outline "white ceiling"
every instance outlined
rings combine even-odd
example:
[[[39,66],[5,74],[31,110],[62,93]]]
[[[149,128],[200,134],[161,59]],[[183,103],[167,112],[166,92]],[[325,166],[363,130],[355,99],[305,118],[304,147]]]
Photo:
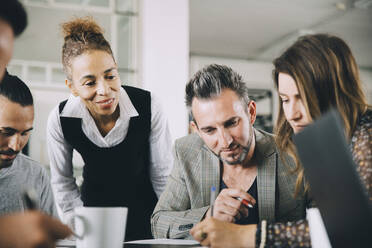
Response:
[[[271,61],[295,40],[300,34],[324,32],[331,33],[339,36],[345,40],[351,48],[359,65],[364,68],[372,70],[372,1],[367,2],[368,8],[354,7],[366,0],[277,0],[190,0],[190,49],[191,55],[213,56],[266,61]]]

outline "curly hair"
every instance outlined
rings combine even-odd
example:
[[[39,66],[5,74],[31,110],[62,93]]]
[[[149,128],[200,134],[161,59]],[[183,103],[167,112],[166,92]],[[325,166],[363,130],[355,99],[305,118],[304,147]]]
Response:
[[[92,17],[85,17],[83,18],[76,18],[68,22],[61,24],[63,34],[64,38],[64,42],[62,50],[62,62],[64,71],[66,74],[68,79],[71,80],[71,63],[72,59],[88,51],[95,50],[101,50],[106,52],[110,54],[114,59],[110,44],[108,42],[104,37],[102,28],[96,23]]]

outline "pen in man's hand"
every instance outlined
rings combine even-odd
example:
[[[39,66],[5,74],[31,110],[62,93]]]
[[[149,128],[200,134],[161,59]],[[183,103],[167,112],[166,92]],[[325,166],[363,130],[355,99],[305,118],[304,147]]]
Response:
[[[213,185],[211,188],[210,201],[210,207],[211,211],[210,212],[212,218],[213,216],[213,211],[214,203],[216,196],[216,189]]]
[[[37,201],[37,199],[35,191],[31,190],[28,190],[23,193],[23,199],[25,204],[27,208],[27,209],[31,210],[35,210],[39,208]]]
[[[33,190],[28,190],[23,193],[23,200],[28,210],[38,210],[39,208],[39,207],[35,191]],[[82,239],[82,237],[81,235],[77,235],[74,231],[72,231],[72,235],[80,239]]]
[[[253,208],[253,206],[246,200],[239,197],[235,198],[240,201],[243,205],[249,208]]]

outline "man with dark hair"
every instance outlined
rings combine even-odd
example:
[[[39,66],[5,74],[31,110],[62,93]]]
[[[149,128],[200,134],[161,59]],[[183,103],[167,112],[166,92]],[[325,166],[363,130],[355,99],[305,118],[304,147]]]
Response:
[[[20,211],[27,209],[23,200],[23,194],[26,190],[31,189],[35,190],[35,194],[38,205],[41,211],[53,216],[57,216],[51,187],[49,177],[45,169],[38,163],[27,156],[20,153],[29,140],[30,134],[33,127],[34,114],[33,99],[30,91],[26,84],[17,77],[6,73],[0,85],[0,199],[2,199],[0,203],[0,215]]]
[[[269,222],[290,221],[304,218],[307,199],[303,197],[293,198],[296,176],[289,172],[294,165],[293,161],[287,156],[278,152],[272,135],[253,127],[256,116],[256,103],[248,98],[248,89],[241,76],[228,67],[219,65],[209,65],[196,73],[186,86],[186,103],[193,118],[191,125],[196,132],[180,139],[176,140],[174,149],[175,153],[174,167],[165,189],[158,202],[151,219],[153,236],[157,238],[192,238],[188,232],[194,225],[206,217],[211,216],[222,221],[244,224],[257,224],[264,220]],[[217,198],[211,208],[211,190],[212,186],[216,189]]]
[[[71,230],[56,219],[37,211],[26,211],[26,212],[0,216],[0,247],[24,248],[49,247],[55,247],[55,241],[71,235]],[[5,69],[11,58],[13,52],[14,36],[18,36],[25,28],[27,24],[27,15],[22,5],[16,0],[1,0],[0,7],[0,86],[4,75]],[[4,160],[14,160],[14,154],[4,154],[4,157],[9,156]],[[12,113],[12,109],[3,109],[7,106],[1,106],[0,110]],[[2,196],[1,201],[8,200]],[[2,186],[0,191],[7,188]],[[0,169],[0,174],[3,172]],[[10,163],[8,161],[4,164]]]

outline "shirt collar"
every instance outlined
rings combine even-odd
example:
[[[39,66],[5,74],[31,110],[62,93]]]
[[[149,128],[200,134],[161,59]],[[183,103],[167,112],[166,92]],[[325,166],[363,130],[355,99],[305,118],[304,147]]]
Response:
[[[80,97],[70,94],[70,95],[66,103],[60,116],[62,117],[79,118],[83,119],[89,112],[86,107],[84,103],[81,101]],[[120,88],[119,101],[120,116],[119,118],[127,117],[131,118],[139,115],[133,104],[130,99],[127,93],[124,89],[123,87]]]

